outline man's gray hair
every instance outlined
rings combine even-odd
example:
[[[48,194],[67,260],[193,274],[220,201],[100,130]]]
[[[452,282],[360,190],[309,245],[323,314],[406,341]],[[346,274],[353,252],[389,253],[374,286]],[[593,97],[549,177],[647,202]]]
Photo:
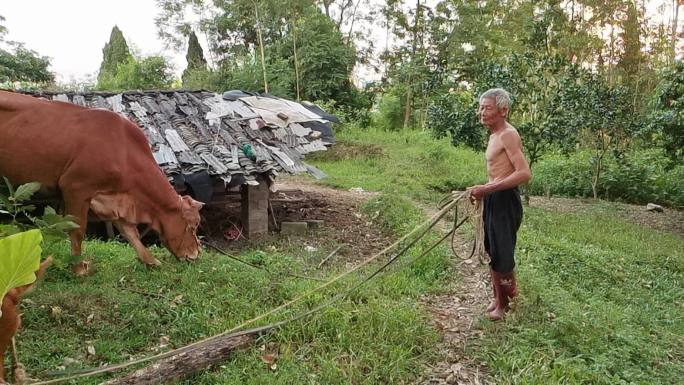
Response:
[[[496,105],[499,110],[505,108],[510,110],[510,106],[511,102],[510,95],[507,91],[501,88],[493,88],[486,91],[480,96],[479,101],[481,102],[483,99],[488,98],[494,99]]]

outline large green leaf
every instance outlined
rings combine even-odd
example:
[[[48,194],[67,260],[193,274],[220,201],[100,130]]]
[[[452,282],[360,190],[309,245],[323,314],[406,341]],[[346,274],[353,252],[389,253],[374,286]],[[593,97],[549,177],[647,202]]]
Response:
[[[24,232],[8,236],[0,240],[0,290],[2,295],[0,297],[0,305],[8,291],[14,288],[32,283],[36,280],[35,272],[39,269],[40,262],[42,235],[39,230],[31,230]]]

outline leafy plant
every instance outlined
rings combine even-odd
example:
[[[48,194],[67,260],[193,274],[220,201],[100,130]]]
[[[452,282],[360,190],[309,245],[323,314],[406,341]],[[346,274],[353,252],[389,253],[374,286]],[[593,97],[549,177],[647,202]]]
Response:
[[[0,214],[5,214],[11,216],[10,224],[0,225],[0,237],[15,234],[25,230],[31,227],[37,227],[44,234],[48,236],[62,236],[64,232],[74,229],[79,227],[74,217],[69,215],[65,216],[59,215],[51,206],[46,206],[41,216],[33,215],[36,209],[35,205],[29,203],[31,198],[41,187],[40,183],[36,182],[32,182],[20,185],[15,189],[9,180],[3,176],[4,184],[0,190]],[[24,217],[31,223],[20,222]]]
[[[0,263],[3,267],[0,270],[0,305],[8,291],[14,288],[32,283],[36,280],[35,272],[38,270],[41,251],[42,234],[39,230],[34,229],[28,231],[8,236],[0,240]],[[0,317],[2,313],[0,310]]]

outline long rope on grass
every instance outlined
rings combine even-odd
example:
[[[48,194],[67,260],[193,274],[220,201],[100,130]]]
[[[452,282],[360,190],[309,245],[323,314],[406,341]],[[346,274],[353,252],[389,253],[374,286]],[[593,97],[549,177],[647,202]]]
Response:
[[[277,275],[286,276],[294,278],[312,280],[323,282],[325,280],[317,277],[305,276],[291,273],[283,272],[275,272],[270,270],[265,267],[256,265],[241,259],[230,254],[226,252],[219,247],[209,242],[202,240],[201,243],[217,251],[221,254],[229,258],[238,262],[256,269],[264,271],[272,275]]]
[[[245,321],[231,329],[218,334],[170,351],[118,364],[102,366],[98,368],[86,369],[71,372],[76,374],[50,380],[30,383],[33,385],[50,385],[116,371],[132,366],[173,356],[192,350],[210,341],[227,336],[234,337],[259,333],[281,326],[285,324],[308,316],[338,301],[379,274],[394,262],[419,240],[465,197],[467,197],[468,192],[464,192],[456,196],[452,196],[451,201],[443,204],[440,210],[429,219],[420,224],[401,238],[374,255],[368,258],[349,270],[339,274],[328,281],[319,285],[296,297],[256,317]],[[310,310],[281,321],[267,325],[246,330],[241,330],[245,327],[265,318],[306,298],[369,264],[396,247],[409,238],[419,232],[419,235],[377,270],[344,292],[340,293],[324,303]],[[454,220],[454,226],[451,231],[446,234],[412,261],[418,260],[428,254],[431,250],[457,230],[469,217],[465,217],[458,223]]]

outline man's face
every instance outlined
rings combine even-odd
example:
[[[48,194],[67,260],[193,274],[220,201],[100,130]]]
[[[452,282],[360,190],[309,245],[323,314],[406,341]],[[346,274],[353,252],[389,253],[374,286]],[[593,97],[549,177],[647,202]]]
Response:
[[[478,114],[480,119],[480,123],[485,126],[490,127],[496,124],[501,120],[505,120],[507,112],[507,108],[499,109],[496,105],[496,101],[492,98],[483,98],[480,102],[478,110]]]

